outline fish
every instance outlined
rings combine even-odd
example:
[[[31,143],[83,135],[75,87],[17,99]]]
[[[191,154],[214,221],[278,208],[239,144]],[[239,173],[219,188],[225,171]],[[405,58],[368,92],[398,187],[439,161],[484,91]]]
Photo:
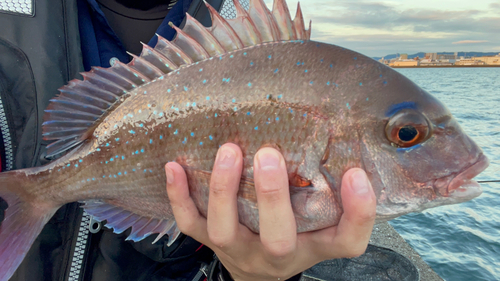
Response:
[[[337,225],[343,212],[340,194],[341,178],[348,169],[358,167],[365,170],[372,184],[377,200],[377,222],[386,221],[405,214],[443,205],[467,201],[481,195],[481,186],[472,179],[488,166],[488,160],[480,148],[461,128],[445,105],[400,73],[364,55],[338,46],[310,40],[312,23],[306,30],[300,3],[293,21],[285,0],[275,0],[271,12],[261,0],[251,0],[248,12],[235,0],[237,17],[227,21],[208,4],[213,26],[206,28],[188,14],[184,28],[172,26],[178,33],[172,42],[159,36],[155,48],[147,46],[127,64],[117,61],[109,68],[96,67],[82,75],[84,80],[73,80],[61,88],[46,110],[43,125],[43,139],[54,141],[47,147],[47,156],[56,158],[46,165],[0,173],[0,195],[8,204],[0,230],[0,280],[8,280],[19,265],[42,228],[60,207],[69,202],[81,202],[84,210],[118,234],[131,229],[128,240],[139,241],[152,234],[158,234],[155,242],[166,235],[169,246],[179,235],[166,190],[165,162],[175,161],[185,167],[191,196],[201,214],[206,217],[211,172],[218,149],[224,143],[236,143],[243,152],[243,170],[237,198],[240,222],[254,232],[259,233],[259,216],[253,179],[253,157],[260,148],[270,146],[280,150],[285,160],[289,177],[291,201],[299,233]]]

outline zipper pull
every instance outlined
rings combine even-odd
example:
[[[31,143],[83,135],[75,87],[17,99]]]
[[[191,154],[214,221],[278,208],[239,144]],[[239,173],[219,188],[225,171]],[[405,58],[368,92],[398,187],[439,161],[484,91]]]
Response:
[[[95,219],[92,215],[89,222],[89,226],[88,226],[90,233],[92,233],[94,234],[99,232],[102,228],[102,222],[95,220]]]

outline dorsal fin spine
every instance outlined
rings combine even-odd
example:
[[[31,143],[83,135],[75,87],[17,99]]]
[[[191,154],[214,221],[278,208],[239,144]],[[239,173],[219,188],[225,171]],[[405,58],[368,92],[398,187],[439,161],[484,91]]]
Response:
[[[133,68],[139,72],[142,73],[151,80],[153,80],[158,77],[163,75],[164,73],[159,69],[155,66],[143,58],[134,54],[127,52],[133,59],[132,60],[128,65],[132,68]]]
[[[182,63],[177,63],[177,65],[188,64],[188,65],[194,63],[193,59],[190,57],[181,49],[179,47],[168,40],[157,34],[156,34],[158,38],[158,42],[156,46],[155,45],[155,50],[157,50],[163,54],[168,58],[175,62],[178,59],[182,61]],[[158,47],[162,45],[160,44],[165,44],[163,45],[167,46],[165,51],[164,49],[163,52]]]
[[[166,67],[165,73],[168,73],[179,68],[179,66],[161,53],[155,49],[150,47],[150,46],[142,42],[141,43],[143,46],[143,51],[141,52],[141,56],[147,57],[146,53],[144,52],[148,52],[153,55],[152,56],[152,57],[156,57],[158,61]],[[155,64],[159,69],[163,71],[159,66]],[[153,64],[155,63],[151,61],[149,61]]]
[[[170,26],[176,30],[177,34],[176,38],[172,42],[179,46],[188,55],[195,61],[199,61],[210,58],[210,56],[207,51],[203,47],[203,46],[194,39],[179,28],[174,25],[170,22]]]
[[[209,30],[211,34],[219,40],[221,44],[227,52],[239,49],[243,49],[244,45],[241,39],[235,31],[227,21],[210,5],[205,1],[204,2],[209,11],[212,21],[213,25]],[[224,40],[218,39],[224,36]]]
[[[275,0],[273,6],[273,14],[275,18],[280,34],[281,40],[292,40],[297,38],[295,28],[291,19],[289,10],[285,0]]]
[[[113,82],[118,85],[124,89],[129,90],[134,88],[137,86],[133,82],[126,78],[112,71],[110,71],[105,68],[99,67],[95,67],[95,66],[89,71],[96,74]]]
[[[217,39],[200,23],[191,16],[186,13],[186,23],[183,29],[184,32],[199,43],[203,47],[210,57],[224,54],[226,51]]]
[[[249,11],[244,10],[240,3],[236,0],[232,0],[236,9],[237,17],[231,20],[225,20],[211,6],[206,3],[214,24],[212,27],[206,28],[188,14],[185,28],[181,29],[169,23],[177,32],[176,39],[169,41],[158,35],[158,41],[154,48],[144,45],[140,56],[130,54],[133,59],[127,64],[117,61],[108,69],[95,67],[86,73],[82,73],[83,81],[77,80],[71,80],[67,85],[60,88],[61,94],[53,100],[48,107],[44,117],[47,121],[43,127],[43,135],[45,139],[57,140],[48,146],[47,157],[51,157],[59,153],[67,151],[85,140],[92,135],[93,131],[110,110],[114,108],[127,97],[127,92],[181,67],[187,65],[235,50],[267,42],[274,42],[282,40],[309,40],[311,32],[311,21],[307,31],[304,27],[304,22],[300,5],[298,5],[296,16],[292,22],[285,0],[275,0],[272,12],[268,9],[263,0],[250,0]],[[60,120],[74,113],[73,129],[70,123],[64,123],[50,122]],[[178,231],[173,231],[171,226],[164,227],[162,233],[178,235]],[[88,130],[81,129],[82,124],[88,125]],[[90,126],[89,119],[94,119],[95,123]]]

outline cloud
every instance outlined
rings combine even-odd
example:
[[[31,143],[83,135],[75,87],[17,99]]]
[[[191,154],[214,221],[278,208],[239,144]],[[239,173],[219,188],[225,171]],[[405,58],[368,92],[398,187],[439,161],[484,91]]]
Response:
[[[490,9],[499,10],[500,10],[500,2],[496,2],[498,3],[490,3],[489,6]]]
[[[489,41],[485,40],[462,40],[460,41],[452,42],[452,44],[470,44],[485,43]]]
[[[342,1],[328,2],[320,0],[310,4],[308,10],[305,14],[313,21],[313,40],[329,42],[363,52],[369,55],[383,55],[388,49],[390,53],[399,52],[425,51],[429,52],[444,51],[462,51],[460,46],[474,46],[474,51],[482,51],[500,45],[500,13],[491,13],[491,9],[500,7],[500,2],[487,4],[470,9],[444,8],[437,6],[430,8],[426,5],[412,7],[404,2],[384,1],[375,2],[365,1]]]

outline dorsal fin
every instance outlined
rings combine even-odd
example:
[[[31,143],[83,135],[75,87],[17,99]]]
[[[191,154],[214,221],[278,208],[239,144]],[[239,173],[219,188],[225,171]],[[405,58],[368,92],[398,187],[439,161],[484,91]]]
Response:
[[[170,25],[178,32],[175,38],[171,42],[158,35],[158,42],[154,48],[144,45],[142,52],[139,56],[131,54],[133,60],[127,64],[118,61],[109,68],[94,67],[91,71],[82,74],[84,81],[73,80],[67,85],[60,88],[60,94],[52,100],[45,113],[43,127],[43,136],[45,140],[55,140],[47,148],[47,158],[67,151],[92,136],[94,130],[110,111],[127,97],[127,93],[135,88],[186,65],[228,52],[263,43],[285,40],[310,40],[310,30],[305,30],[301,9],[299,4],[296,15],[292,22],[285,0],[275,0],[272,13],[262,0],[250,0],[248,11],[244,10],[237,0],[232,0],[236,10],[237,18],[226,20],[221,15],[205,1],[211,16],[213,25],[208,28],[204,27],[194,18],[188,15],[183,29]]]

